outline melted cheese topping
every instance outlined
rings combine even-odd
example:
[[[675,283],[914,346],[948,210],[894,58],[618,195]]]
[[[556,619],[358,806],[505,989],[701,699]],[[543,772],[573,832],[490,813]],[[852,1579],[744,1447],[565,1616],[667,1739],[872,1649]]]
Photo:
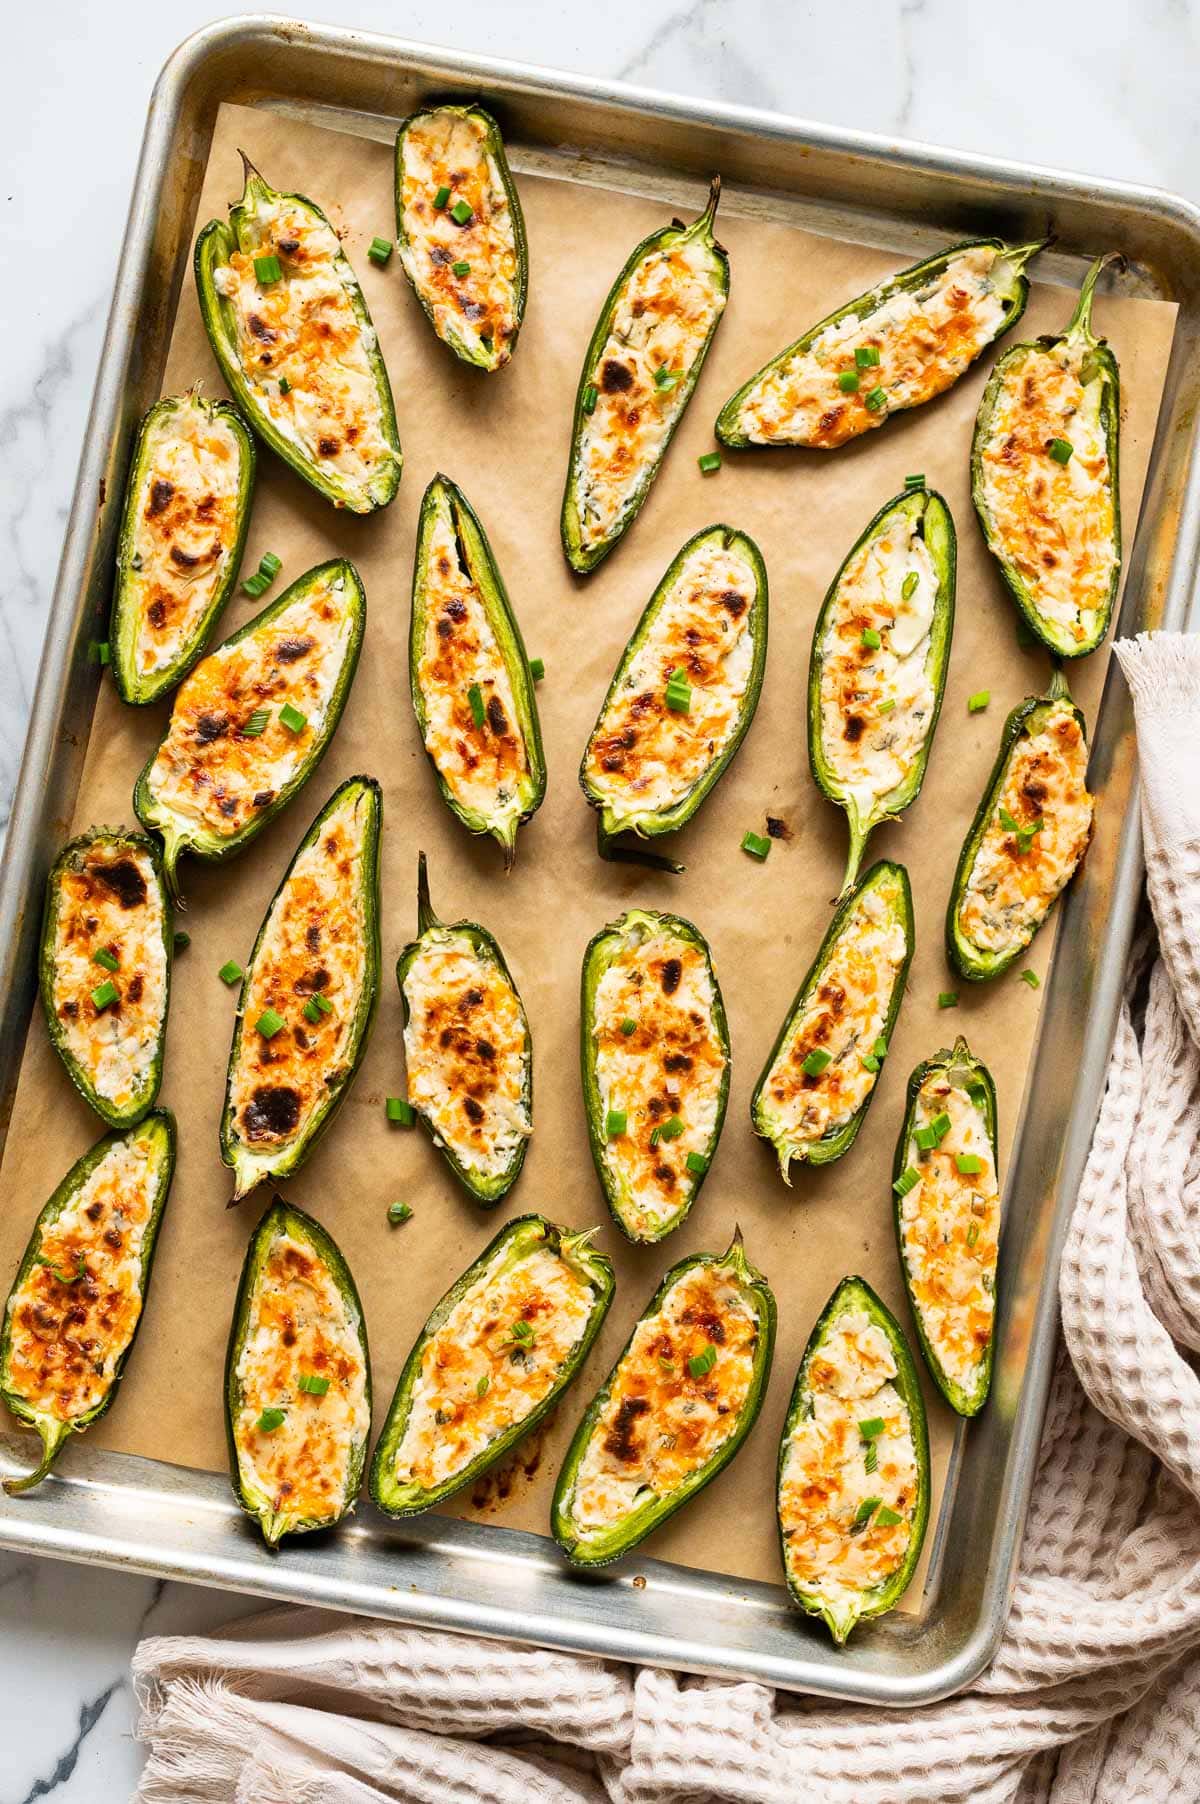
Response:
[[[527,803],[530,777],[527,749],[520,729],[512,683],[480,590],[459,552],[449,501],[445,498],[434,514],[428,533],[424,585],[424,633],[419,655],[418,680],[426,716],[424,740],[437,771],[460,807],[483,816],[496,829],[518,820]],[[477,685],[485,714],[482,725],[476,725],[468,695]]]
[[[160,1170],[155,1141],[149,1134],[115,1141],[68,1205],[41,1230],[37,1258],[12,1294],[8,1306],[9,1347],[4,1386],[36,1413],[64,1422],[73,1421],[100,1406],[112,1386],[119,1363],[134,1336],[143,1307],[142,1248],[153,1215]]]
[[[557,1253],[542,1245],[514,1261],[512,1250],[503,1248],[424,1346],[405,1429],[396,1450],[393,1472],[397,1481],[430,1490],[459,1474],[490,1445],[523,1421],[549,1395],[588,1327],[594,1304],[593,1291]]]
[[[716,274],[710,247],[697,237],[641,258],[617,299],[606,338],[587,370],[586,381],[597,395],[593,412],[584,414],[572,475],[581,547],[587,553],[613,537],[661,455],[687,400],[691,374],[724,308],[726,296]]]
[[[507,193],[483,121],[448,108],[422,114],[409,124],[403,136],[402,234],[398,247],[401,261],[420,298],[430,310],[440,338],[461,340],[473,353],[497,367],[508,360],[519,323],[516,314],[518,259],[516,235]],[[470,207],[470,217],[460,225],[450,210],[460,203]],[[443,186],[451,191],[445,207],[435,209],[434,198]],[[455,263],[469,263],[467,274],[456,274]]]
[[[324,825],[317,841],[301,850],[281,892],[273,902],[242,1005],[242,1030],[238,1058],[229,1082],[236,1136],[247,1149],[262,1152],[268,1169],[280,1150],[302,1138],[351,1061],[357,1014],[366,980],[370,935],[363,864],[372,809],[368,795],[353,789]],[[268,1039],[254,1025],[268,1008],[282,1017],[286,1026]],[[315,995],[331,1006],[313,1023],[302,1012]]]
[[[758,589],[753,565],[737,545],[727,548],[718,541],[706,540],[684,563],[602,711],[585,752],[583,775],[589,792],[619,818],[635,819],[670,809],[682,802],[731,740],[739,725],[754,658],[752,608]],[[667,708],[667,680],[675,669],[682,669],[691,687],[690,710],[684,713]]]
[[[237,536],[242,447],[227,419],[191,396],[158,416],[147,433],[145,467],[137,494],[130,557],[123,574],[124,594],[136,621],[132,652],[134,674],[139,677],[151,677],[175,662],[193,639],[204,616],[229,573],[229,562]]]
[[[919,531],[920,521],[901,513],[857,552],[842,574],[823,638],[820,683],[822,746],[828,769],[862,821],[871,817],[884,799],[906,781],[924,750],[935,717],[936,697],[931,672],[933,622],[939,587],[934,562]],[[878,634],[881,644],[873,649],[863,643],[864,630]]]
[[[750,1393],[760,1323],[738,1282],[721,1269],[707,1265],[688,1268],[670,1289],[659,1311],[639,1322],[612,1379],[609,1396],[596,1423],[575,1479],[570,1511],[581,1540],[610,1530],[646,1501],[645,1492],[664,1499],[713,1459],[738,1427]],[[708,1346],[716,1349],[715,1363],[699,1377],[692,1377],[687,1362],[704,1354]]]
[[[304,591],[265,626],[215,650],[200,662],[176,692],[170,725],[149,772],[148,786],[155,803],[218,841],[240,834],[257,811],[270,806],[310,757],[315,740],[321,735],[354,631],[348,585],[340,578],[320,581]],[[289,704],[307,717],[305,727],[294,733],[281,722],[281,709]],[[257,737],[243,736],[242,730],[260,708],[271,715],[264,731]]]
[[[999,1189],[984,1111],[941,1072],[928,1076],[919,1093],[913,1123],[914,1131],[945,1115],[951,1125],[935,1148],[924,1152],[911,1137],[905,1161],[921,1180],[901,1201],[901,1225],[904,1256],[924,1333],[948,1380],[970,1392],[974,1387],[992,1337],[1000,1207]],[[957,1170],[956,1155],[974,1155],[984,1167],[978,1174],[964,1175]]]
[[[130,1108],[143,1090],[156,1052],[167,997],[168,960],[163,934],[165,900],[149,854],[140,848],[98,840],[87,849],[76,868],[63,869],[58,878],[55,910],[53,1004],[65,1048],[100,1097],[118,1111]],[[107,980],[116,985],[119,1000],[98,1010],[91,994]],[[94,961],[93,953],[105,950],[119,961],[112,973]]]
[[[886,1582],[902,1564],[909,1547],[918,1488],[918,1471],[908,1409],[892,1381],[898,1372],[886,1334],[863,1310],[847,1310],[835,1319],[809,1365],[809,1415],[798,1418],[789,1435],[780,1484],[779,1509],[789,1578],[800,1591],[842,1611],[865,1592]],[[859,1423],[882,1421],[884,1430],[867,1441],[861,1433]],[[880,1506],[900,1520],[879,1522]],[[870,1499],[878,1500],[868,1519],[863,1508]],[[875,1449],[874,1470],[867,1471],[869,1449]]]
[[[844,1127],[864,1103],[878,1076],[863,1063],[884,1031],[893,990],[908,949],[905,928],[879,889],[865,890],[848,913],[812,990],[772,1063],[763,1088],[763,1106],[792,1153]],[[830,1054],[830,1061],[819,1074],[805,1073],[804,1062],[813,1051]]]
[[[214,271],[216,289],[232,312],[238,360],[257,400],[278,433],[308,461],[353,490],[369,492],[397,459],[387,437],[389,428],[372,361],[378,343],[372,325],[355,310],[362,298],[354,274],[328,221],[294,197],[278,196],[247,211],[241,229],[245,243]],[[258,280],[254,260],[274,255],[281,264],[282,279],[262,286]]]
[[[1081,644],[1093,638],[1109,602],[1116,561],[1114,488],[1102,411],[1107,383],[1097,374],[1085,382],[1083,373],[1090,354],[1088,344],[1057,341],[1048,347],[1030,346],[1006,364],[981,455],[982,496],[997,554],[1015,571],[1037,611],[1065,642]],[[1056,438],[1073,446],[1068,463],[1059,464],[1048,449]]]
[[[1010,756],[1002,789],[971,866],[957,913],[958,930],[976,948],[996,955],[1018,949],[1027,944],[1077,867],[1086,850],[1092,829],[1094,800],[1086,788],[1087,745],[1070,702],[1048,705],[1038,731],[1020,735]],[[1015,830],[1004,825],[1001,809],[1018,825]]]
[[[768,367],[741,399],[737,425],[753,443],[789,443],[830,449],[884,423],[890,413],[917,406],[948,389],[1000,331],[1005,315],[1005,299],[1012,293],[1013,272],[1001,250],[979,245],[959,253],[921,289],[897,291],[861,319],[851,313],[825,327],[807,347]],[[847,394],[839,386],[839,375],[852,372],[858,374],[858,390]],[[877,351],[879,363],[858,369],[855,351]]]
[[[273,1513],[304,1522],[337,1519],[346,1504],[351,1464],[369,1434],[370,1420],[360,1326],[331,1272],[308,1243],[282,1232],[270,1245],[254,1290],[235,1374],[241,1399],[233,1428],[243,1486],[267,1500]],[[328,1388],[321,1396],[299,1389],[301,1376],[328,1380]],[[258,1426],[266,1410],[283,1410],[284,1422],[269,1431]]]
[[[498,964],[480,953],[466,936],[451,929],[436,929],[425,935],[403,982],[409,1013],[404,1032],[409,1102],[428,1119],[437,1144],[446,1146],[465,1169],[486,1177],[498,1176],[509,1166],[520,1144],[533,1130],[526,1094],[529,1057],[527,1024],[516,992]]]
[[[714,1018],[716,990],[706,957],[692,941],[662,929],[632,924],[597,984],[592,1022],[602,1135],[609,1110],[626,1114],[627,1132],[605,1141],[604,1160],[620,1194],[622,1222],[633,1235],[654,1234],[687,1203],[697,1181],[686,1165],[689,1154],[707,1160],[718,1124],[726,1059]],[[673,1138],[652,1140],[653,1134],[674,1117],[682,1121],[684,1130]],[[626,1020],[635,1023],[632,1033],[620,1031]]]

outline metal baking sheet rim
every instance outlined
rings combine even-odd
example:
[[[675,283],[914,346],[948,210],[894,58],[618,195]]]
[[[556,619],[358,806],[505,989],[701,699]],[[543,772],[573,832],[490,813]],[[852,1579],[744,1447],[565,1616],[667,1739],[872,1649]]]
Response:
[[[837,1652],[787,1605],[782,1586],[744,1583],[644,1559],[635,1573],[586,1577],[566,1571],[540,1537],[434,1516],[398,1529],[367,1506],[342,1533],[274,1554],[256,1544],[221,1477],[86,1448],[37,1497],[0,1505],[0,1547],[412,1622],[894,1707],[931,1703],[968,1685],[992,1659],[1004,1630],[1055,1351],[1057,1263],[1100,1102],[1140,891],[1141,851],[1131,754],[1124,814],[1106,886],[1091,875],[1066,898],[1060,953],[1054,958],[1032,1071],[1083,967],[1091,966],[1092,993],[1066,1125],[1049,1168],[1027,1133],[1031,1081],[1008,1182],[1009,1194],[1030,1182],[1044,1202],[1014,1225],[1038,1244],[1021,1255],[1008,1234],[1000,1341],[1022,1340],[1025,1360],[1009,1414],[1000,1486],[992,1489],[988,1520],[963,1520],[965,1460],[955,1458],[955,1497],[942,1512],[943,1539],[975,1591],[957,1599],[943,1567],[923,1618],[896,1614]],[[266,15],[220,21],[189,38],[165,64],[152,98],[0,875],[0,1135],[5,1129],[32,996],[33,942],[48,850],[64,832],[50,803],[73,791],[82,748],[72,726],[92,704],[99,674],[86,666],[86,609],[102,576],[106,494],[118,495],[138,345],[135,328],[156,278],[153,238],[187,92],[209,66],[285,44],[296,53],[405,70],[435,86],[469,84],[609,108],[822,152],[860,170],[864,162],[939,180],[982,205],[1107,205],[1179,235],[1200,251],[1200,212],[1169,194],[807,124],[742,107],[697,103],[636,88]],[[1190,425],[1178,493],[1155,496],[1173,376],[1183,360],[1178,332],[1121,614],[1125,628],[1136,623],[1150,531],[1174,514],[1162,575],[1145,586],[1159,597],[1155,624],[1178,627],[1190,621],[1190,568],[1200,547],[1200,479]],[[1111,665],[1093,754],[1108,777],[1117,747],[1131,751],[1130,708]],[[1020,1287],[1032,1259],[1041,1270],[1031,1299]],[[963,1541],[987,1548],[986,1563],[968,1560]],[[5,1465],[18,1437],[0,1434]]]

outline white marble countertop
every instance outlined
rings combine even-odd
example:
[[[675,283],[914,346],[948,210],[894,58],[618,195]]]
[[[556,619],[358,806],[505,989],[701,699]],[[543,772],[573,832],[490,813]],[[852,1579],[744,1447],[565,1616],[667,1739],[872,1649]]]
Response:
[[[553,0],[463,0],[451,12],[438,0],[313,0],[327,20],[705,97],[747,103],[821,121],[1161,185],[1200,201],[1200,128],[1194,103],[1200,8],[1186,0],[1143,0],[1135,21],[1123,0],[1018,0],[969,12],[948,0],[808,0],[607,0],[602,10]],[[94,6],[62,0],[52,8],[21,7],[6,25],[5,107],[0,115],[0,162],[5,172],[0,258],[6,327],[0,341],[0,821],[7,817],[147,102],[155,75],[173,46],[220,9],[220,0],[115,0],[101,20]],[[132,1737],[128,1654],[142,1632],[177,1632],[215,1624],[248,1607],[242,1599],[0,1554],[0,1804],[116,1804],[131,1794],[140,1762]]]

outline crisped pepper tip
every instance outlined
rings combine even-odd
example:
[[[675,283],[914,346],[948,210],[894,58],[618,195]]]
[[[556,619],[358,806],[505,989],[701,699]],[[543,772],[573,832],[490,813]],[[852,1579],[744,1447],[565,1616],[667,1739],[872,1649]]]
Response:
[[[424,850],[419,850],[418,857],[417,912],[418,924],[418,938],[440,924],[431,900],[427,857]]]

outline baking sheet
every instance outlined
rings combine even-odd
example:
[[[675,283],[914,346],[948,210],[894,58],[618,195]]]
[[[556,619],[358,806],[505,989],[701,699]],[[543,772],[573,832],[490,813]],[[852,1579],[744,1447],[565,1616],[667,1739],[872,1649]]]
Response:
[[[531,306],[514,363],[496,379],[462,368],[436,343],[396,263],[378,272],[364,258],[370,237],[392,233],[390,149],[252,110],[221,109],[197,221],[221,212],[240,191],[239,143],[277,186],[311,193],[344,232],[392,373],[407,465],[399,498],[382,516],[362,521],[333,512],[264,453],[246,567],[270,548],[285,560],[278,587],[336,551],[356,559],[368,590],[368,644],[342,725],[320,773],[247,855],[221,871],[185,866],[192,946],[178,961],[163,1098],[180,1117],[180,1160],[143,1333],[119,1402],[92,1441],[193,1467],[224,1466],[219,1371],[238,1268],[265,1193],[227,1214],[228,1174],[217,1158],[217,1127],[235,998],[215,977],[224,958],[247,956],[261,915],[306,824],[343,775],[370,769],[384,784],[384,994],[372,1046],[336,1125],[287,1194],[322,1218],[345,1251],[364,1294],[381,1416],[409,1344],[436,1298],[510,1215],[536,1207],[565,1223],[605,1222],[600,1241],[618,1265],[618,1295],[603,1339],[555,1422],[505,1477],[453,1511],[542,1531],[554,1472],[572,1426],[668,1263],[699,1247],[723,1248],[736,1219],[776,1290],[781,1316],[775,1373],[761,1423],[735,1465],[645,1548],[649,1554],[747,1578],[778,1578],[771,1491],[777,1435],[796,1363],[815,1315],[844,1271],[859,1270],[900,1306],[887,1177],[909,1068],[961,1029],[997,1075],[1004,1157],[1010,1142],[1040,998],[1014,976],[942,1014],[941,918],[956,853],[990,766],[1005,709],[1046,679],[1045,659],[1016,649],[1012,610],[982,550],[969,504],[966,455],[986,361],[940,402],[829,458],[804,452],[730,455],[714,479],[696,471],[718,407],[742,378],[803,326],[896,265],[893,257],[724,214],[718,232],[733,256],[732,298],[687,418],[637,527],[592,578],[574,580],[558,550],[558,508],[578,363],[609,281],[637,239],[664,221],[661,205],[527,176],[520,182],[531,237]],[[905,858],[914,881],[918,942],[907,999],[867,1126],[845,1161],[786,1190],[746,1118],[749,1094],[787,1003],[823,931],[844,860],[844,817],[813,790],[804,750],[804,689],[812,622],[832,572],[869,518],[915,468],[946,494],[960,532],[958,615],[946,704],[924,794],[903,825],[878,834],[870,853]],[[771,575],[773,628],[762,705],[739,759],[678,845],[690,869],[679,879],[601,864],[574,772],[619,652],[651,589],[685,537],[720,518],[757,537]],[[590,933],[634,902],[678,909],[709,936],[730,1016],[735,1076],[722,1146],[693,1219],[660,1249],[630,1250],[609,1224],[587,1151],[577,1068],[577,969]],[[438,467],[461,483],[487,526],[532,654],[548,662],[539,694],[551,778],[546,806],[521,835],[517,868],[505,880],[496,848],[471,841],[440,803],[407,698],[406,642],[413,539],[421,490]],[[394,958],[414,930],[416,847],[430,852],[435,902],[446,920],[468,914],[498,933],[525,997],[535,1036],[535,1135],[522,1179],[501,1209],[486,1217],[461,1193],[426,1137],[387,1127],[381,1099],[401,1089],[403,1065]],[[2,1170],[11,1202],[0,1225],[0,1274],[12,1270],[37,1207],[98,1130],[33,1023]],[[1132,530],[1170,346],[1173,306],[1101,296],[1096,315],[1121,360],[1124,396],[1122,503]],[[162,722],[160,710],[127,711],[104,689],[73,825],[132,820],[128,792]],[[183,295],[163,390],[219,385],[189,283]],[[1065,290],[1036,287],[1019,335],[1062,329],[1074,300]],[[737,847],[767,812],[785,818],[793,836],[758,868]],[[1094,718],[1105,653],[1071,674],[1083,710]],[[944,1470],[954,1418],[930,1398],[935,1469]],[[388,1229],[385,1208],[402,1198],[416,1211],[407,1227]],[[994,695],[989,712],[968,718],[964,698],[984,686]],[[254,611],[240,596],[226,613],[224,632]],[[1047,932],[1028,963],[1042,971],[1051,947]]]

